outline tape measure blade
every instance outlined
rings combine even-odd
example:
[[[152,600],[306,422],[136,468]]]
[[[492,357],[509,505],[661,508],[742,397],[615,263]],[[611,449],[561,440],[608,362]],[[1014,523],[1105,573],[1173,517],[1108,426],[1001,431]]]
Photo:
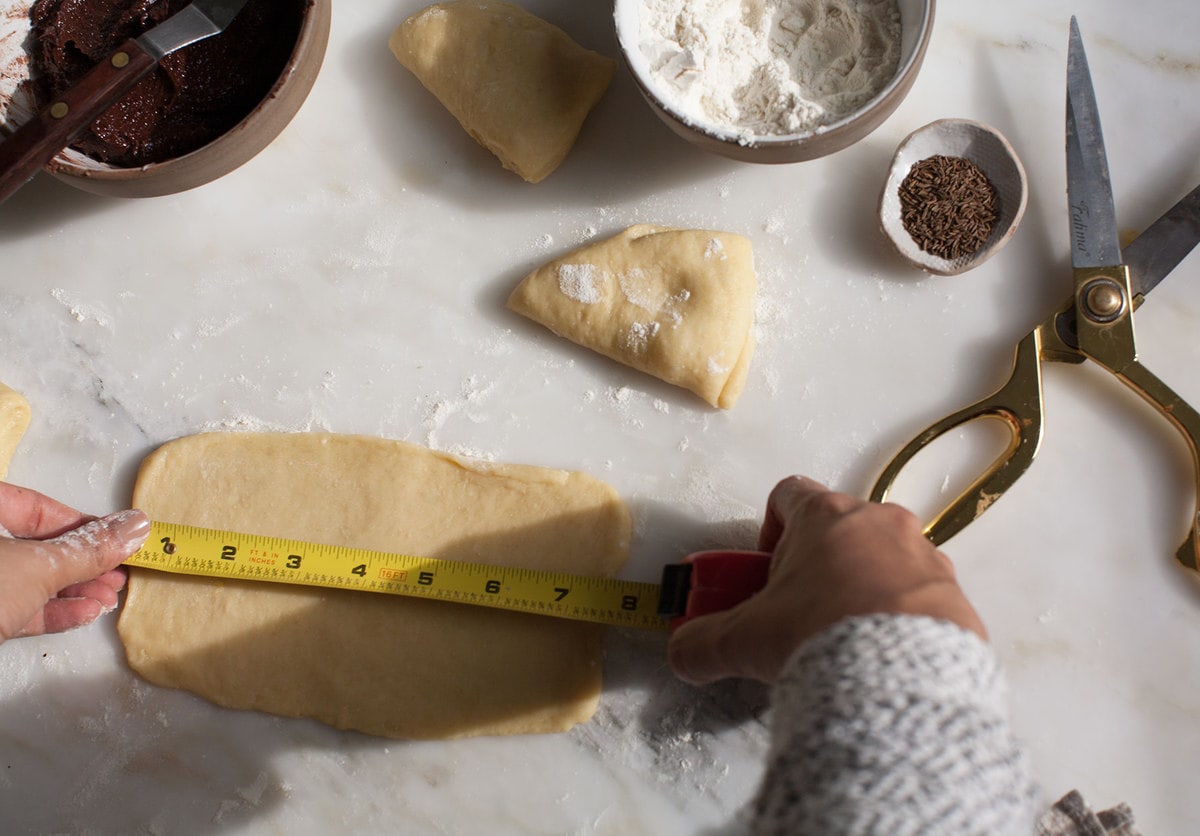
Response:
[[[126,561],[127,565],[169,572],[199,576],[373,592],[445,601],[611,625],[667,630],[668,621],[657,614],[659,586],[655,584],[478,563],[445,560],[251,534],[237,533],[180,524],[154,521],[144,546]]]

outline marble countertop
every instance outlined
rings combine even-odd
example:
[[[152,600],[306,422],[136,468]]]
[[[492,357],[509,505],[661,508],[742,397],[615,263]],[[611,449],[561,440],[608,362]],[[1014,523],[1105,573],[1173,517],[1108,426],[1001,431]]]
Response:
[[[307,104],[273,145],[235,173],[189,193],[134,202],[90,196],[41,175],[0,208],[0,379],[28,397],[35,415],[8,476],[95,514],[127,506],[138,461],[163,441],[204,430],[323,430],[384,436],[491,459],[585,470],[616,485],[636,515],[630,578],[653,580],[659,566],[700,547],[749,545],[770,486],[795,471],[863,496],[892,452],[925,424],[993,390],[1009,372],[1013,344],[1069,292],[1063,120],[1068,17],[1079,14],[1104,123],[1121,227],[1140,230],[1199,181],[1200,6],[1190,0],[941,2],[925,67],[906,101],[878,131],[849,149],[818,161],[773,168],[733,162],[688,147],[649,113],[622,69],[561,169],[534,187],[501,169],[389,55],[389,31],[423,2],[338,3],[325,65]],[[647,834],[720,832],[754,793],[766,745],[766,692],[745,682],[698,690],[675,682],[665,668],[661,635],[612,631],[601,708],[593,721],[563,735],[421,744],[374,739],[299,721],[221,710],[191,695],[151,687],[128,671],[110,615],[92,628],[0,647],[0,815],[8,832],[287,833],[324,832]],[[1090,366],[1046,369],[1047,437],[1034,467],[988,513],[945,546],[989,628],[1010,680],[1012,715],[1049,801],[1076,787],[1096,806],[1130,802],[1147,834],[1200,831],[1200,802],[1192,785],[1200,751],[1200,588],[1171,558],[1185,531],[1195,488],[1186,449],[1165,422],[1107,375]],[[752,238],[760,277],[757,353],[742,400],[729,412],[571,346],[504,310],[503,301],[518,279],[542,261],[637,222],[726,229]],[[1003,131],[1023,159],[1032,187],[1024,221],[1006,250],[957,278],[930,278],[903,265],[878,230],[874,207],[893,149],[913,129],[940,117],[976,118]],[[1142,360],[1194,404],[1200,404],[1200,256],[1181,265],[1137,314]],[[931,452],[903,483],[901,500],[928,511],[990,440],[968,432]],[[616,56],[608,2],[526,4],[594,49]]]

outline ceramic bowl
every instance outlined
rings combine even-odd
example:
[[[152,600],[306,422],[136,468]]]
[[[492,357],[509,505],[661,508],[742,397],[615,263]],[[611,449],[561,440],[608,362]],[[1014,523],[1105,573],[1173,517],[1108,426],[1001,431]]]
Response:
[[[96,161],[69,147],[54,157],[45,170],[57,178],[86,192],[119,197],[149,197],[181,192],[215,180],[244,164],[269,145],[291,120],[309,94],[321,66],[329,36],[332,0],[313,0],[305,5],[297,41],[277,81],[258,105],[231,129],[197,150],[167,160],[138,167],[120,167]],[[27,83],[29,76],[30,25],[28,12],[33,0],[0,0],[0,134],[20,126],[37,107]]]
[[[923,61],[933,28],[935,0],[898,0],[901,22],[901,51],[897,70],[889,82],[871,99],[852,114],[810,132],[786,135],[765,135],[747,138],[687,118],[671,106],[670,92],[653,78],[648,59],[639,46],[641,0],[615,0],[614,15],[618,40],[623,58],[643,97],[652,109],[675,133],[702,149],[741,161],[760,163],[793,163],[822,157],[846,148],[871,133],[892,114],[911,89]]]
[[[993,128],[971,120],[943,119],[929,124],[913,132],[898,146],[882,190],[879,203],[879,219],[881,228],[900,254],[914,266],[936,275],[956,275],[981,264],[1001,249],[1013,236],[1025,210],[1028,189],[1025,171],[1016,153],[1005,137]],[[952,260],[939,257],[922,250],[903,225],[899,188],[914,164],[934,155],[965,158],[976,164],[989,179],[999,198],[998,216],[988,238],[976,252]]]

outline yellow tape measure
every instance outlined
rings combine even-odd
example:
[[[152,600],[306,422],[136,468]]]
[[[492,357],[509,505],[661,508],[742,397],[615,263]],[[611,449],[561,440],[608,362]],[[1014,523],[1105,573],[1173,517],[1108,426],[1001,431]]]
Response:
[[[658,584],[428,558],[340,546],[321,545],[284,538],[237,533],[155,521],[143,547],[124,562],[128,565],[199,576],[356,590],[440,600],[619,626],[667,630],[668,620],[657,613],[660,589]]]

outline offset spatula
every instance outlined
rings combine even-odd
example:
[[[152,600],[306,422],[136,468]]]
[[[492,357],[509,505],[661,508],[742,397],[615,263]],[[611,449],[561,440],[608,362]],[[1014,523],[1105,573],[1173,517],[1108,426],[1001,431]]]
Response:
[[[194,0],[190,5],[140,36],[127,40],[110,56],[96,65],[72,87],[44,108],[0,145],[0,203],[23,185],[75,137],[151,70],[165,56],[191,44],[223,32],[248,0]]]

